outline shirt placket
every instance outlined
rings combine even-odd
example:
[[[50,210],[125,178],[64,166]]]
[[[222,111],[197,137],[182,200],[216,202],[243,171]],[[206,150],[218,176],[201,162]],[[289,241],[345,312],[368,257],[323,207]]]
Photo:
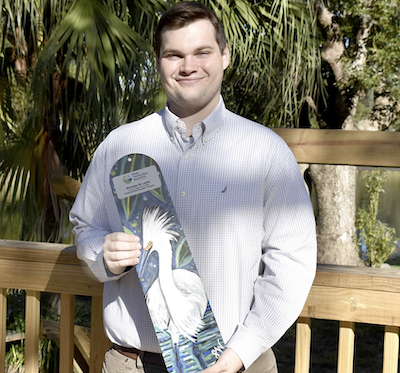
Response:
[[[186,135],[186,127],[179,126],[179,122],[176,127],[175,135],[180,144],[181,155],[179,159],[176,187],[176,197],[175,207],[179,212],[180,220],[184,221],[186,219],[186,215],[189,211],[191,203],[193,190],[191,183],[195,182],[193,177],[194,167],[194,158],[201,139],[203,130],[201,125],[197,126],[194,130],[193,142],[187,140]]]

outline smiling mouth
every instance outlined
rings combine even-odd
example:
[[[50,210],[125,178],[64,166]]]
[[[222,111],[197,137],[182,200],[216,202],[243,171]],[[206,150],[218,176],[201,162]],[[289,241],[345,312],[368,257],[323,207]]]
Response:
[[[195,78],[197,79],[183,79],[177,80],[178,83],[183,84],[191,84],[199,82],[202,79],[198,78]]]
[[[202,76],[183,76],[181,75],[174,79],[179,83],[194,83],[200,81],[205,78]]]

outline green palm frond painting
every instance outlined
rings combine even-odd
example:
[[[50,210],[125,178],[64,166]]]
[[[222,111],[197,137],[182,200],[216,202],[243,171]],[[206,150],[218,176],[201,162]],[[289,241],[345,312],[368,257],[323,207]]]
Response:
[[[138,195],[135,196],[123,199],[122,201],[126,219],[129,220],[129,219],[131,215],[135,210],[136,205],[138,200]]]
[[[129,235],[134,235],[134,232],[129,229],[128,227],[124,226],[123,227],[124,233],[131,234]]]
[[[159,188],[155,189],[149,192],[153,195],[153,196],[164,203],[166,203],[166,201],[163,194],[162,188]]]
[[[184,238],[184,239],[180,241],[176,249],[175,258],[175,262],[176,268],[180,268],[193,265],[193,258],[188,244],[186,238]]]

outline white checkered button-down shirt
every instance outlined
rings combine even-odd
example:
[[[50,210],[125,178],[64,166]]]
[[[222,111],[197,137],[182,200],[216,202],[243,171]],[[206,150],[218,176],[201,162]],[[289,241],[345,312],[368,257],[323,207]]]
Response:
[[[261,353],[272,347],[297,318],[303,306],[315,275],[316,261],[315,221],[311,204],[295,158],[283,140],[269,129],[226,110],[222,98],[219,104],[205,120],[195,126],[192,139],[187,137],[184,123],[166,108],[139,121],[122,126],[113,131],[97,149],[70,215],[74,228],[79,257],[86,261],[99,280],[105,282],[104,299],[104,322],[107,335],[113,343],[152,352],[160,352],[135,269],[118,276],[109,276],[103,264],[102,250],[105,234],[123,230],[109,183],[109,173],[115,162],[126,154],[141,153],[151,157],[159,164],[193,255],[225,343],[239,355],[246,367],[252,364]]]

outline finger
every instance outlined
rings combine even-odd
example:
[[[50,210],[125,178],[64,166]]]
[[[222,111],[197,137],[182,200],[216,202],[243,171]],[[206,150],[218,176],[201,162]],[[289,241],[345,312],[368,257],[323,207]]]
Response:
[[[127,242],[138,243],[140,242],[140,238],[137,236],[132,234],[128,234],[123,232],[113,232],[115,233],[108,234],[105,239],[106,240],[112,242],[118,241]]]
[[[135,266],[139,263],[141,252],[137,251],[132,253],[122,252],[104,252],[104,260],[107,267],[110,271],[116,275],[118,275],[125,271],[126,267]]]
[[[203,373],[235,373],[239,371],[239,369],[243,366],[242,362],[237,354],[231,348],[227,348],[222,354],[214,365],[204,370]]]
[[[104,255],[105,259],[114,262],[119,262],[121,261],[140,258],[141,254],[141,250],[130,250],[128,251],[109,251],[104,253]]]
[[[103,250],[106,252],[107,251],[130,251],[141,250],[141,243],[136,240],[132,241],[116,240],[114,239],[119,237],[118,236],[114,236],[108,235],[110,236],[106,236],[103,246]]]
[[[131,258],[114,262],[113,263],[112,267],[121,268],[125,269],[126,267],[135,266],[138,264],[140,259],[137,257],[135,258]]]
[[[118,241],[119,242],[110,242],[106,243],[103,247],[104,251],[117,252],[124,252],[131,253],[135,251],[140,251],[141,247],[140,243],[130,243]]]

